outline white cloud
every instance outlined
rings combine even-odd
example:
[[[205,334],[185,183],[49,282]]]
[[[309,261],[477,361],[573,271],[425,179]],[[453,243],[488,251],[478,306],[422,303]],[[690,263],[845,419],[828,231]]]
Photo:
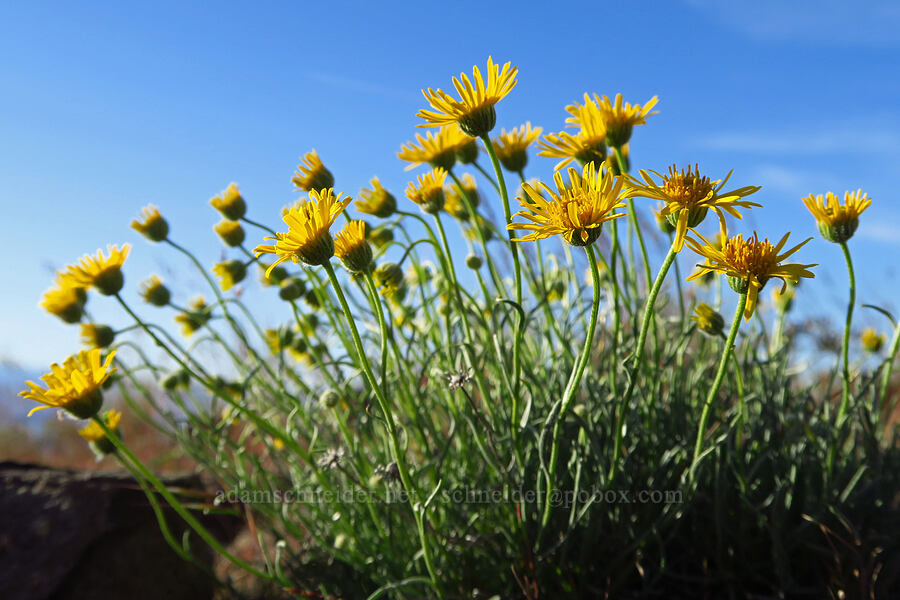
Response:
[[[736,131],[715,133],[701,136],[693,140],[693,145],[716,150],[762,154],[803,155],[855,154],[870,155],[891,155],[900,156],[900,131],[890,127],[893,118],[871,119],[888,125],[877,127],[871,124],[863,126],[852,122],[826,125],[805,131],[751,132]]]
[[[783,41],[832,46],[900,46],[900,5],[894,0],[867,0],[861,3],[845,0],[774,0],[685,0],[687,4],[705,15],[723,22],[729,27],[753,38],[772,41]]]
[[[860,227],[856,235],[873,241],[895,245],[900,245],[900,222],[895,221],[894,223],[882,221],[878,222],[866,221],[862,216]]]
[[[305,75],[316,82],[344,89],[348,91],[380,96],[393,99],[398,99],[407,101],[415,98],[415,94],[402,92],[392,88],[360,79],[316,71],[307,71]]]

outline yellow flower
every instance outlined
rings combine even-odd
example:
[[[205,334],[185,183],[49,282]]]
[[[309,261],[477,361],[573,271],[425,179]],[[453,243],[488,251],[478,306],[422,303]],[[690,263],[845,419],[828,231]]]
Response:
[[[496,121],[495,104],[507,95],[516,85],[517,67],[511,67],[509,61],[501,68],[489,57],[487,63],[488,80],[485,82],[477,66],[473,67],[473,77],[471,82],[465,73],[461,73],[459,79],[453,78],[454,85],[461,99],[456,100],[441,89],[422,91],[434,111],[420,110],[416,115],[428,121],[418,127],[441,126],[457,122],[465,133],[473,137],[485,135],[493,129]]]
[[[99,324],[82,324],[81,329],[82,343],[91,348],[105,348],[111,345],[115,338],[115,332],[110,326]]]
[[[616,94],[614,105],[607,96],[600,97],[594,93],[594,100],[599,110],[603,122],[606,128],[606,141],[609,146],[620,147],[627,143],[631,136],[633,126],[645,124],[647,116],[657,113],[651,111],[658,101],[657,95],[653,97],[642,106],[635,104],[623,103],[622,94]]]
[[[169,290],[162,282],[160,278],[156,275],[152,275],[140,283],[140,294],[144,301],[152,305],[161,307],[169,304],[171,298],[171,294]]]
[[[332,189],[309,190],[309,200],[288,209],[283,219],[289,230],[264,239],[276,239],[275,245],[258,245],[253,252],[258,256],[267,253],[278,255],[278,259],[266,270],[266,277],[270,274],[276,265],[289,260],[296,262],[301,261],[310,265],[323,265],[334,255],[334,242],[329,230],[334,221],[352,200],[349,196],[341,201],[342,194],[334,195]]]
[[[363,221],[356,220],[348,223],[335,237],[335,253],[350,273],[359,273],[368,271],[372,263],[373,253],[371,248],[366,240],[366,227]]]
[[[238,220],[244,216],[246,212],[246,203],[239,191],[237,184],[231,183],[226,190],[219,195],[214,197],[210,200],[210,204],[226,218],[230,220]]]
[[[60,273],[55,282],[55,286],[45,292],[39,304],[43,308],[48,312],[58,317],[67,323],[78,323],[82,318],[87,297],[84,287],[76,284]]]
[[[332,188],[334,184],[334,178],[331,172],[325,167],[315,149],[301,157],[301,163],[296,170],[292,180],[297,189],[308,192]]]
[[[585,138],[591,140],[595,143],[605,143],[606,139],[606,123],[603,118],[603,114],[600,110],[599,103],[599,99],[595,100],[591,100],[590,96],[584,94],[584,105],[574,102],[566,107],[566,112],[573,116],[566,118],[566,127],[578,127]]]
[[[870,353],[877,353],[881,351],[886,340],[886,336],[879,334],[874,328],[866,328],[861,335],[861,341],[864,349]]]
[[[581,176],[574,168],[569,168],[569,186],[564,182],[560,172],[554,173],[555,192],[544,183],[540,183],[541,190],[523,183],[524,196],[517,199],[525,210],[517,212],[515,216],[528,219],[532,223],[511,223],[506,227],[510,230],[529,230],[534,232],[512,241],[531,241],[561,234],[566,241],[573,245],[584,246],[592,243],[599,237],[603,223],[625,215],[624,213],[612,214],[615,209],[626,206],[621,197],[624,179],[615,177],[607,170],[602,176],[597,173],[592,162],[584,166]]]
[[[246,265],[240,260],[234,259],[215,264],[212,271],[220,278],[220,285],[223,291],[228,291],[238,283],[240,283],[246,276]]]
[[[130,244],[123,244],[121,250],[115,245],[108,245],[107,250],[110,255],[107,259],[102,250],[98,250],[95,256],[85,255],[75,267],[70,265],[64,277],[68,279],[75,285],[85,287],[93,286],[103,295],[115,295],[120,291],[124,283],[124,278],[121,272],[121,268],[130,251]]]
[[[447,176],[447,171],[441,168],[433,168],[430,172],[417,177],[417,183],[410,182],[406,190],[406,194],[408,198],[420,206],[421,210],[429,214],[436,214],[443,208],[445,200],[443,188],[444,182]]]
[[[695,227],[703,221],[711,208],[717,214],[723,234],[726,230],[724,212],[738,219],[743,218],[736,208],[750,209],[761,205],[741,199],[760,190],[760,186],[748,186],[725,192],[721,191],[730,177],[731,173],[722,180],[711,181],[709,177],[700,174],[698,165],[678,171],[674,165],[669,167],[668,173],[664,175],[651,171],[640,170],[641,180],[628,175],[626,197],[644,197],[663,201],[665,205],[660,212],[676,229],[675,250],[680,251],[683,246],[687,229]],[[661,183],[655,182],[650,173],[661,179]]]
[[[860,189],[855,192],[845,192],[844,205],[840,204],[838,197],[831,192],[827,192],[825,196],[819,195],[810,195],[802,200],[816,219],[820,232],[826,240],[837,243],[845,242],[851,238],[858,226],[858,217],[871,205],[871,200]]]
[[[699,329],[706,334],[713,336],[717,336],[721,335],[725,324],[722,316],[715,310],[705,303],[701,302],[695,309],[689,320],[696,322]]]
[[[195,332],[204,326],[211,319],[211,307],[206,304],[205,299],[201,296],[197,296],[189,302],[188,309],[174,317],[175,321],[181,325],[182,333],[188,338]]]
[[[245,236],[245,232],[242,226],[239,222],[225,219],[214,226],[214,230],[227,246],[234,247],[240,246],[244,242]]]
[[[772,294],[772,301],[779,313],[786,313],[791,309],[795,293],[795,284],[789,281],[787,286],[782,288],[774,288]]]
[[[167,221],[163,218],[158,209],[158,208],[151,204],[142,209],[139,219],[132,220],[131,227],[143,235],[151,241],[160,242],[167,238],[169,231],[169,227]]]
[[[445,191],[445,197],[444,210],[454,217],[463,221],[469,221],[471,217],[469,213],[465,202],[459,190],[456,186],[452,186]],[[465,173],[461,181],[463,189],[466,195],[474,210],[480,203],[480,199],[475,178],[470,173]]]
[[[665,208],[665,204],[658,204],[652,211],[656,219],[659,229],[666,234],[671,234],[676,231],[676,227],[671,224],[663,210]]]
[[[591,162],[602,164],[606,157],[605,131],[598,137],[584,131],[582,131],[574,136],[565,131],[554,134],[546,134],[542,140],[538,141],[538,146],[542,149],[538,152],[538,156],[563,159],[553,168],[559,171],[575,159],[583,164]]]
[[[526,122],[525,124],[508,132],[501,128],[501,134],[493,140],[494,149],[498,159],[507,170],[518,173],[524,170],[527,163],[527,148],[539,137],[543,130],[539,127],[533,129],[530,122]]]
[[[396,302],[400,302],[407,292],[407,288],[402,269],[395,262],[385,262],[377,267],[373,274],[373,279],[380,293],[387,298]]]
[[[740,235],[727,238],[721,250],[697,233],[700,241],[688,236],[685,241],[693,250],[707,259],[705,263],[696,265],[699,269],[687,279],[694,280],[709,272],[725,274],[731,287],[738,293],[748,293],[744,315],[748,321],[755,310],[758,294],[770,278],[782,279],[783,286],[787,286],[787,281],[798,282],[801,277],[814,278],[814,274],[807,270],[817,264],[780,264],[813,238],[808,239],[784,253],[779,254],[787,242],[789,232],[774,246],[766,239],[759,241],[756,232],[753,237],[745,239]]]
[[[28,416],[39,410],[55,407],[63,409],[80,419],[86,419],[96,415],[102,404],[101,386],[116,369],[111,367],[116,351],[111,351],[102,365],[100,361],[101,349],[93,349],[88,351],[81,351],[76,355],[68,357],[61,366],[55,362],[51,366],[51,372],[40,377],[47,386],[47,390],[30,381],[25,382],[31,389],[18,394],[42,404],[30,410]]]
[[[107,437],[105,432],[102,427],[93,420],[86,426],[78,430],[78,434],[90,443],[98,457],[115,452],[115,446]],[[110,409],[103,414],[102,418],[104,423],[112,432],[118,435],[118,430],[122,415],[122,413],[114,409]]]
[[[365,214],[369,214],[381,218],[386,218],[391,216],[396,210],[397,205],[395,197],[384,188],[376,176],[371,180],[372,190],[363,188],[360,193],[361,200],[357,200],[354,205],[356,209]]]
[[[400,159],[410,163],[405,170],[410,170],[422,164],[427,164],[449,170],[455,165],[457,158],[457,152],[469,144],[474,139],[462,132],[459,126],[454,123],[443,127],[435,134],[428,130],[425,137],[417,133],[415,138],[418,143],[410,141],[403,145],[398,155]]]

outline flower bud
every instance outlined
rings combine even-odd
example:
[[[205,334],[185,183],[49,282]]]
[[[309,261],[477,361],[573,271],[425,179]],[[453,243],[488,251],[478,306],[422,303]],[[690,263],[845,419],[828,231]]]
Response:
[[[241,224],[238,221],[224,220],[214,226],[214,230],[228,247],[236,247],[241,245],[245,239],[245,232]]]

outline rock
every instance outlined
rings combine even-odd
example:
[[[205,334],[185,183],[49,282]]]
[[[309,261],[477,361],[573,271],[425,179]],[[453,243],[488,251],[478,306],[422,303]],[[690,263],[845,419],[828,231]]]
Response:
[[[203,569],[181,559],[166,543],[146,496],[129,474],[81,472],[0,461],[0,598],[7,600],[143,599],[198,600],[212,597],[216,583]],[[239,519],[216,517],[200,519],[223,541],[228,542],[237,533]],[[213,560],[212,551],[193,533],[191,549],[197,562],[210,570]],[[165,477],[166,486],[200,490],[204,487],[199,476]],[[167,508],[165,515],[174,536],[180,541],[185,525],[173,510]]]

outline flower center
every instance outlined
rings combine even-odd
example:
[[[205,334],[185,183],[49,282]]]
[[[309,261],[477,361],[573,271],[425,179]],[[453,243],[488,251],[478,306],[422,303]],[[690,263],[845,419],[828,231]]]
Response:
[[[753,239],[743,240],[741,236],[727,240],[723,250],[727,263],[736,271],[747,277],[755,275],[764,284],[767,274],[777,265],[775,247],[765,238],[761,243],[754,235]]]
[[[669,173],[664,179],[663,190],[670,202],[675,203],[685,208],[690,208],[713,196],[714,185],[707,176],[702,176],[690,168],[686,171],[676,172],[674,167],[670,167]]]

